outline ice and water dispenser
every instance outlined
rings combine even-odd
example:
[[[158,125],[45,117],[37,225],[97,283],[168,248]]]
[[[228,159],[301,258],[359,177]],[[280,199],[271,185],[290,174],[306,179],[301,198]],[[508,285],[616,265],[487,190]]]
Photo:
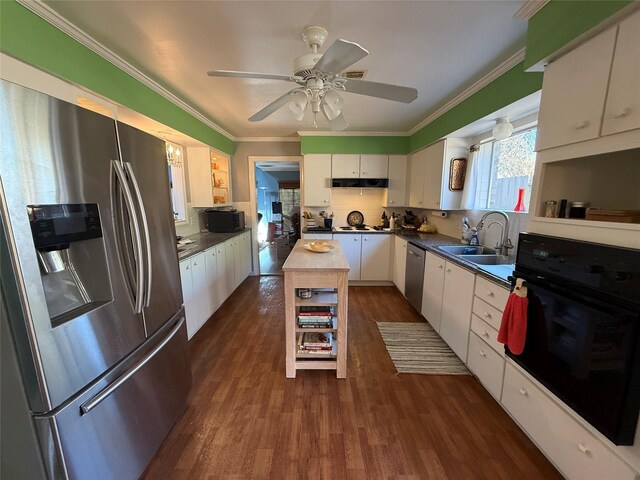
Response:
[[[56,205],[28,205],[27,209],[35,246],[39,260],[41,277],[50,318],[53,325],[58,325],[78,316],[111,300],[112,296],[98,204],[58,204]]]

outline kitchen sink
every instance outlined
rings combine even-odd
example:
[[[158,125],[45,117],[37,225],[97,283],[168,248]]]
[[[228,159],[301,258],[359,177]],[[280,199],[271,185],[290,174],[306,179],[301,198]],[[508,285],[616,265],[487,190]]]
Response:
[[[455,255],[459,255],[470,256],[481,255],[494,254],[497,252],[495,250],[487,247],[481,246],[459,245],[446,245],[442,246],[438,246],[437,248],[447,253]]]
[[[459,258],[467,261],[473,263],[480,265],[494,265],[513,264],[513,258],[505,255],[493,254],[479,254],[477,255],[459,255]]]

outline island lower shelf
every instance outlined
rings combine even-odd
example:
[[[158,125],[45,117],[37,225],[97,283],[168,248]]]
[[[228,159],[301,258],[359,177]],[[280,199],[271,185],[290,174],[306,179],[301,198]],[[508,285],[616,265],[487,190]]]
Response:
[[[346,378],[347,341],[348,266],[338,242],[332,242],[338,247],[330,253],[324,254],[309,252],[303,248],[304,240],[299,240],[283,266],[285,278],[286,350],[286,378],[296,378],[296,370],[335,370],[338,378]],[[329,337],[326,341],[303,346],[301,335],[312,332],[318,338]],[[297,294],[300,289],[310,289],[312,298],[300,298]],[[307,349],[323,349],[323,353],[315,353],[302,350]]]

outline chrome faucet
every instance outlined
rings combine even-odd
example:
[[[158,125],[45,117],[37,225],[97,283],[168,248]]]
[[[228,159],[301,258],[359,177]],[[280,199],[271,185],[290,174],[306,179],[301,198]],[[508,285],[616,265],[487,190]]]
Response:
[[[505,212],[501,211],[490,211],[485,213],[479,222],[476,227],[479,232],[482,229],[485,221],[488,216],[492,214],[496,214],[501,215],[504,219],[504,225],[499,222],[492,222],[487,228],[496,223],[502,227],[501,242],[496,244],[496,250],[502,255],[509,255],[509,249],[515,248],[514,247],[509,237],[509,217]]]

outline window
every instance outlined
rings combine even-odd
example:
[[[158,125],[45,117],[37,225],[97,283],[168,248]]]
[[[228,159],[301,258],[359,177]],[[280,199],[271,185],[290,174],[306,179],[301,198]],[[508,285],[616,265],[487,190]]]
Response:
[[[532,128],[517,133],[504,140],[487,142],[480,145],[474,167],[477,173],[475,197],[473,203],[473,209],[484,209],[513,211],[518,199],[518,192],[521,187],[525,189],[524,203],[527,211],[530,203],[531,189],[534,171],[536,154],[534,150],[537,128]]]

